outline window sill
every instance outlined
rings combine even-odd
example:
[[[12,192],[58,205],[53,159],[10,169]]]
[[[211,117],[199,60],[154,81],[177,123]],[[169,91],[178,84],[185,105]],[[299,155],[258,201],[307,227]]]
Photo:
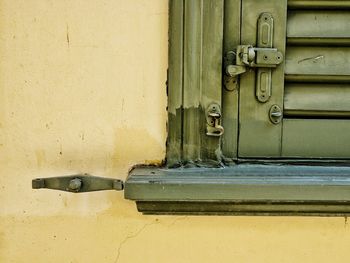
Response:
[[[329,216],[345,216],[350,214],[350,167],[321,166],[283,165],[263,165],[241,164],[232,167],[222,168],[186,168],[173,169],[145,167],[132,170],[125,184],[125,198],[136,201],[138,210],[146,214],[216,214],[253,215],[306,215]]]

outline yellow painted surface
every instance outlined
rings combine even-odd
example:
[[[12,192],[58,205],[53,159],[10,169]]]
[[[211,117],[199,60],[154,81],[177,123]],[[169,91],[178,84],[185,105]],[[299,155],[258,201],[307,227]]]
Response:
[[[165,89],[167,62],[167,0],[0,0],[0,262],[66,263],[168,262],[348,262],[350,258],[350,229],[344,218],[247,217],[203,217],[143,216],[137,212],[134,203],[124,200],[121,192],[103,192],[76,195],[46,190],[31,190],[31,180],[35,177],[66,175],[82,172],[87,172],[96,175],[125,179],[129,168],[136,163],[161,162],[165,153],[166,127],[166,94]]]

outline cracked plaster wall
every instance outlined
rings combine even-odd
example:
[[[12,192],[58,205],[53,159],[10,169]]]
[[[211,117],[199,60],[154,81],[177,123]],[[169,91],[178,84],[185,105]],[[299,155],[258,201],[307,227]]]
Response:
[[[142,216],[136,210],[134,203],[124,200],[121,192],[106,192],[75,195],[45,190],[31,191],[31,179],[35,177],[55,176],[86,172],[96,175],[125,179],[128,170],[133,164],[161,162],[165,155],[166,123],[166,98],[165,87],[167,63],[167,0],[26,0],[0,0],[0,233],[0,262],[71,263],[160,262],[345,262],[350,260],[350,230],[344,218],[243,217],[204,217]]]

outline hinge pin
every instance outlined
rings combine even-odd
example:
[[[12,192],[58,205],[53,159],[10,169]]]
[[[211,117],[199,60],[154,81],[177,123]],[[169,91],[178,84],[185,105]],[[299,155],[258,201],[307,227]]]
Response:
[[[68,190],[74,192],[79,192],[82,186],[82,180],[78,178],[74,178],[76,179],[72,179],[69,183]]]

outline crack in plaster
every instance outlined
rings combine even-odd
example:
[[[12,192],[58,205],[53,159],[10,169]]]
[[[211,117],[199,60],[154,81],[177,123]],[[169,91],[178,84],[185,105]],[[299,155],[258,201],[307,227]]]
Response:
[[[157,221],[151,222],[146,224],[135,233],[127,236],[120,242],[117,252],[117,255],[115,260],[114,263],[117,263],[119,260],[123,246],[131,239],[133,239],[137,237],[148,227],[155,224],[159,223],[158,219],[155,220]],[[176,218],[167,226],[170,227],[171,227],[181,220],[187,219],[187,216],[181,216]]]
[[[119,260],[121,253],[122,247],[131,239],[135,238],[141,234],[147,227],[155,224],[159,222],[157,221],[149,223],[146,224],[140,229],[135,233],[131,235],[125,237],[120,243],[117,251],[117,255],[115,261],[115,263],[117,263]]]

